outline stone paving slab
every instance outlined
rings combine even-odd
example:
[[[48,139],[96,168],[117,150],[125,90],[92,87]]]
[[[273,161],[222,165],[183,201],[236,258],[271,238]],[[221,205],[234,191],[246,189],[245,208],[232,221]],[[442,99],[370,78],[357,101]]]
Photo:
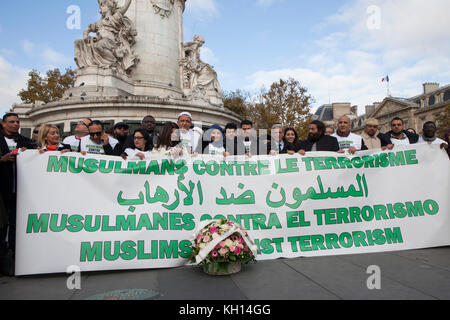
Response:
[[[13,277],[0,277],[0,300],[68,300],[73,296],[74,292],[67,289],[67,275],[43,275],[41,276]],[[86,282],[88,277],[87,275],[82,275],[81,280],[82,284]]]
[[[76,290],[70,299],[80,300],[87,299],[106,292],[129,289],[131,288],[136,289],[150,289],[158,291],[158,272],[154,270],[150,271],[135,270],[137,271],[131,271],[123,272],[119,271],[109,272],[103,272],[89,273],[87,277],[81,281],[81,290]]]
[[[215,277],[204,274],[200,267],[194,267],[193,266],[175,269],[165,269],[159,271],[159,289],[162,294],[162,299],[171,300],[244,300],[248,298],[243,293],[232,280],[230,276],[217,276]]]
[[[408,299],[433,299],[433,297],[425,294],[415,289],[403,285],[382,275],[381,280],[381,290],[370,290],[367,286],[367,280],[373,273],[367,274],[367,266],[363,267],[352,263],[339,257],[324,257],[322,258],[298,259],[285,261],[286,263],[307,276],[314,281],[343,299],[348,300],[362,300]]]
[[[82,273],[81,290],[77,291],[68,290],[66,286],[68,274],[15,277],[0,276],[0,300],[36,299],[41,300],[83,300],[106,292],[129,289],[142,289],[158,293],[157,300],[292,300],[381,299],[450,299],[450,247],[398,252],[327,257],[287,259],[280,259],[272,261],[261,261],[255,264],[245,265],[240,273],[231,276],[215,277],[204,274],[200,267],[191,266],[172,269],[143,270]],[[366,285],[369,275],[366,271],[369,265],[378,265],[381,270],[381,290],[369,290]]]
[[[243,266],[243,270],[238,274],[231,276],[238,286],[246,295],[250,300],[283,300],[338,299],[339,297],[330,292],[286,264],[284,259],[278,259],[280,260],[260,262]]]
[[[370,265],[378,265],[381,269],[382,278],[387,278],[395,281],[405,286],[416,289],[424,294],[437,299],[450,299],[450,272],[446,268],[436,267],[421,260],[415,260],[399,255],[388,253],[380,253],[378,254],[366,254],[355,256],[346,256],[345,259],[361,267],[366,267]],[[450,255],[450,249],[443,249],[435,254],[441,254]]]

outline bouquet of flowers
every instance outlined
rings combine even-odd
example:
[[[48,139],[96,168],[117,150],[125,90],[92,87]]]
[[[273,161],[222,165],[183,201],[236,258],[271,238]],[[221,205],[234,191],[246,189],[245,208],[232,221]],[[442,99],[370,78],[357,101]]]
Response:
[[[203,269],[206,273],[218,275],[231,274],[240,271],[241,263],[248,264],[249,262],[256,261],[255,257],[257,253],[257,248],[249,237],[245,229],[233,222],[223,219],[205,222],[200,225],[199,230],[192,242],[192,251],[191,262],[203,265]]]

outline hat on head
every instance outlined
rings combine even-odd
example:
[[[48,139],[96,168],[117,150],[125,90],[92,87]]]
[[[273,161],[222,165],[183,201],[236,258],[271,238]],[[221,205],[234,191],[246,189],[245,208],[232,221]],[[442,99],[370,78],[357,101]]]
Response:
[[[377,119],[373,118],[368,118],[365,123],[365,125],[370,125],[377,126],[379,125],[379,121]]]
[[[183,112],[178,115],[178,119],[179,119],[183,116],[187,116],[192,119],[192,115],[188,112]]]
[[[120,127],[124,127],[125,129],[129,129],[129,125],[128,125],[123,122],[120,122],[114,125],[114,129],[116,129]]]

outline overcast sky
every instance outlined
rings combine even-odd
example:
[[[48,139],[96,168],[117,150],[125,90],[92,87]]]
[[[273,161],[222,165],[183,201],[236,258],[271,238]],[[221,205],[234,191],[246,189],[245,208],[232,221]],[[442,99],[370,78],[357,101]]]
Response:
[[[225,91],[243,89],[255,92],[277,80],[292,77],[299,81],[315,99],[315,107],[331,102],[349,102],[363,110],[364,106],[385,99],[387,88],[380,80],[389,74],[392,95],[399,97],[411,97],[421,93],[423,82],[437,82],[443,85],[450,84],[450,0],[323,0],[317,1],[295,0],[188,0],[184,20],[184,32],[185,42],[191,40],[194,34],[201,34],[206,40],[201,59],[213,65],[219,75],[219,80]],[[16,93],[26,86],[27,73],[34,68],[44,73],[51,68],[76,68],[73,59],[73,41],[79,39],[87,25],[98,20],[98,5],[96,0],[18,0],[14,1],[2,1],[0,16],[0,114],[9,109],[14,102],[21,102]],[[81,9],[81,29],[69,29],[66,25],[69,15],[67,9],[74,5]]]

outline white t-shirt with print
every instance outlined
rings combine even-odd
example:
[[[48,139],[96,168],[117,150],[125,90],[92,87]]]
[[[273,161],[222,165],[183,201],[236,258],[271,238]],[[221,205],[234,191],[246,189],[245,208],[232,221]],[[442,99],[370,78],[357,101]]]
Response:
[[[10,151],[12,151],[17,148],[17,143],[14,139],[10,139],[5,137],[5,140],[7,144]]]
[[[80,152],[85,152],[89,154],[105,154],[103,143],[99,144],[98,144],[94,142],[90,139],[90,136],[87,136],[81,139],[80,149]],[[109,143],[113,149],[117,144],[118,142],[119,141],[115,139],[110,137],[109,139]]]
[[[71,146],[71,150],[74,152],[79,152],[80,144],[81,139],[77,139],[75,135],[71,136],[70,136],[64,139],[63,142],[65,144],[67,144]]]
[[[222,145],[222,147],[218,147],[211,143],[210,143],[207,148],[208,154],[213,155],[223,155],[224,151],[225,153],[225,149]]]
[[[337,138],[339,144],[340,150],[345,150],[350,148],[353,147],[357,150],[361,150],[362,146],[362,137],[358,135],[351,133],[347,137],[343,137],[339,136],[336,132],[332,136],[336,138]]]

